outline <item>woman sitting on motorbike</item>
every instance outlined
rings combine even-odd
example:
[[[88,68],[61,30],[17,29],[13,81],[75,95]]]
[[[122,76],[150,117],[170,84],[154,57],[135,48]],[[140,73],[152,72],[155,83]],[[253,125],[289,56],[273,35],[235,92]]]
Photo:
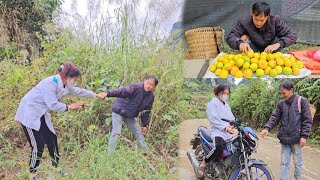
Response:
[[[197,170],[197,171],[200,176],[204,176],[204,173],[206,165],[209,162],[220,155],[223,150],[223,145],[224,141],[233,138],[232,134],[236,132],[232,127],[229,122],[223,120],[234,120],[235,118],[232,112],[230,107],[227,102],[229,95],[231,94],[230,87],[226,85],[219,85],[214,88],[215,97],[208,103],[206,112],[211,128],[211,138],[214,145],[213,151],[214,151],[212,155],[204,160],[200,165]]]

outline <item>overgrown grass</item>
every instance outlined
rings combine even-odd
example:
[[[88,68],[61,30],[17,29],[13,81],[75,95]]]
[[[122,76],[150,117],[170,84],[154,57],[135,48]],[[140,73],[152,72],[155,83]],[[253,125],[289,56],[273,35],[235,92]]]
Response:
[[[182,88],[183,76],[181,50],[177,49],[173,50],[161,46],[162,42],[158,41],[152,41],[142,46],[138,44],[127,44],[124,56],[123,46],[111,50],[105,47],[96,47],[86,38],[76,38],[66,31],[62,33],[55,41],[44,41],[44,57],[35,59],[31,66],[24,66],[11,61],[0,61],[0,66],[2,70],[0,79],[1,89],[0,97],[1,101],[0,142],[1,151],[0,158],[4,160],[0,164],[0,174],[10,179],[23,178],[27,175],[30,150],[19,124],[13,120],[19,102],[24,95],[43,78],[55,74],[60,64],[66,61],[72,61],[78,65],[82,73],[80,86],[97,92],[101,92],[134,82],[141,81],[147,74],[154,74],[158,76],[160,82],[155,93],[154,107],[151,116],[151,122],[149,132],[146,139],[152,150],[158,157],[154,170],[148,170],[149,164],[142,154],[140,149],[132,148],[127,145],[127,141],[120,142],[120,149],[112,156],[106,155],[103,145],[106,139],[103,135],[108,135],[111,129],[111,104],[114,99],[109,98],[103,101],[97,99],[67,98],[62,102],[70,103],[81,99],[86,104],[84,109],[66,113],[52,113],[54,126],[58,135],[59,147],[62,153],[62,164],[69,168],[70,175],[65,178],[79,179],[108,178],[107,174],[112,179],[116,178],[121,179],[126,177],[130,179],[171,179],[172,169],[175,165],[174,157],[178,154],[177,146],[178,136],[177,128],[180,122],[185,116],[185,107],[180,96],[183,92]],[[56,176],[49,163],[43,163],[42,172],[51,174],[55,178]],[[128,129],[124,127],[122,134],[125,139],[134,141],[134,137]]]
[[[151,120],[146,140],[154,154],[158,155],[155,162],[149,162],[136,145],[128,142],[134,142],[134,137],[128,128],[124,128],[118,150],[112,155],[108,155],[105,150],[106,142],[111,129],[111,104],[114,99],[108,98],[103,101],[97,99],[67,98],[62,101],[68,104],[80,100],[85,101],[85,109],[63,113],[51,113],[53,122],[57,133],[61,158],[60,165],[68,171],[69,175],[64,178],[55,173],[51,165],[46,148],[39,172],[44,177],[50,176],[55,179],[174,179],[175,158],[178,154],[178,125],[185,116],[187,107],[182,99],[183,67],[182,49],[169,49],[166,45],[164,39],[159,39],[157,29],[159,22],[150,22],[154,20],[145,20],[142,28],[133,12],[135,6],[126,1],[118,4],[115,17],[104,17],[101,22],[97,22],[95,27],[86,32],[86,27],[62,30],[56,32],[55,26],[51,34],[53,38],[38,36],[44,49],[42,57],[35,56],[31,64],[26,66],[18,51],[18,43],[13,42],[5,47],[6,53],[6,60],[0,60],[0,178],[15,179],[26,179],[28,175],[28,161],[30,154],[30,149],[19,123],[13,120],[19,102],[24,95],[43,78],[56,74],[61,63],[71,61],[78,65],[82,74],[79,86],[96,92],[100,92],[124,86],[134,82],[142,81],[146,75],[151,74],[157,75],[160,81],[156,90],[154,106],[151,115]],[[109,18],[114,18],[115,22],[103,21]],[[93,39],[100,39],[94,43]],[[45,30],[50,32],[50,28]]]
[[[123,140],[120,140],[120,145],[116,152],[112,154],[108,154],[105,149],[104,138],[95,138],[90,139],[84,147],[79,144],[75,145],[73,150],[75,154],[65,151],[61,152],[62,156],[60,163],[60,166],[67,175],[61,176],[51,165],[47,152],[44,152],[45,156],[41,165],[38,170],[39,177],[46,179],[48,178],[59,179],[174,179],[175,175],[172,169],[168,169],[168,160],[163,157],[158,157],[155,162],[151,162],[143,155],[142,150],[135,144],[131,144],[129,147],[127,144],[123,144]],[[2,164],[7,166],[8,169],[15,169],[14,167],[18,165],[23,166],[19,173],[9,175],[10,171],[6,175],[7,178],[11,179],[27,179],[29,174],[28,172],[27,163],[21,159],[21,164],[12,160],[6,160]],[[23,153],[24,158],[27,158],[29,154]]]
[[[183,97],[182,97],[187,108],[187,115],[186,119],[195,119],[200,118],[198,119],[206,118],[206,108],[207,104],[212,97],[214,96],[213,93],[212,86],[210,82],[210,79],[185,79],[183,84],[183,88],[184,92]]]

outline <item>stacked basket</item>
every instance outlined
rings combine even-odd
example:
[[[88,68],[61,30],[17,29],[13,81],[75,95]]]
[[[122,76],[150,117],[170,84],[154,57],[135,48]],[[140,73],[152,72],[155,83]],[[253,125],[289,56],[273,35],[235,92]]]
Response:
[[[189,54],[188,56],[192,59],[198,59],[213,58],[217,56],[219,54],[222,42],[223,32],[221,28],[219,27],[202,27],[200,28],[192,29],[185,32],[185,35],[188,42],[189,50]]]

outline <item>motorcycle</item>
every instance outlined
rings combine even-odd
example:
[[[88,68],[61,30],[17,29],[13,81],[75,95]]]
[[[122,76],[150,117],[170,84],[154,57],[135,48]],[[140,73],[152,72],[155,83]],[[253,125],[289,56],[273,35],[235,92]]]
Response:
[[[242,124],[240,120],[230,121],[231,120],[222,119],[223,121],[227,121],[237,129],[238,133],[235,137],[229,140],[225,141],[223,146],[224,148],[222,152],[219,157],[215,157],[207,163],[204,173],[204,176],[200,176],[197,171],[198,166],[199,166],[206,156],[212,154],[212,150],[214,146],[212,142],[210,129],[202,126],[199,127],[197,134],[194,134],[194,138],[191,139],[190,144],[194,150],[194,152],[189,151],[187,154],[188,157],[198,178],[201,179],[205,177],[210,179],[249,180],[270,180],[274,179],[272,173],[267,167],[266,163],[261,160],[251,158],[252,153],[256,152],[258,145],[258,137],[254,130],[246,124]]]

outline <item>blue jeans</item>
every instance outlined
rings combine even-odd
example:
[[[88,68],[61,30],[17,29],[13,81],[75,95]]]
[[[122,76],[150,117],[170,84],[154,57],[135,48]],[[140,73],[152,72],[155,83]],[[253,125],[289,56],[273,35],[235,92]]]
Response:
[[[289,145],[287,145],[281,144],[281,169],[280,173],[281,177],[281,180],[288,180],[289,178],[289,173],[290,165],[291,155],[293,155],[294,164],[295,168],[294,173],[294,178],[295,180],[299,180],[301,179],[302,169],[302,149],[299,144]]]
[[[119,136],[120,136],[123,122],[127,125],[134,135],[139,144],[139,145],[146,153],[151,154],[151,153],[146,143],[142,134],[140,125],[139,124],[135,119],[136,118],[125,118],[122,116],[113,112],[112,115],[112,132],[109,138],[108,152],[111,153],[115,150],[118,142]]]

